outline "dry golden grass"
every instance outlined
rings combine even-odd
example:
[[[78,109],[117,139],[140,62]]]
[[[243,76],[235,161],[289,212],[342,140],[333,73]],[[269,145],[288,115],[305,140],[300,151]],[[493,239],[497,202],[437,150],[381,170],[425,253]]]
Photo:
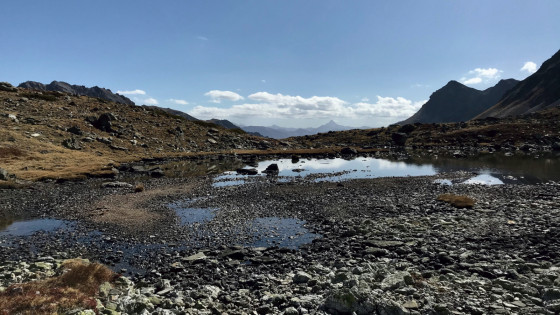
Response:
[[[81,260],[72,260],[64,263],[62,267],[63,271],[61,275],[52,278],[10,286],[5,291],[0,293],[0,314],[55,314],[76,307],[81,307],[95,309],[96,305],[95,297],[101,284],[115,279],[117,275],[105,266],[95,263],[88,263]]]
[[[439,201],[443,201],[448,203],[457,208],[472,208],[476,202],[476,200],[467,196],[462,195],[448,194],[442,194],[437,197],[438,202]]]

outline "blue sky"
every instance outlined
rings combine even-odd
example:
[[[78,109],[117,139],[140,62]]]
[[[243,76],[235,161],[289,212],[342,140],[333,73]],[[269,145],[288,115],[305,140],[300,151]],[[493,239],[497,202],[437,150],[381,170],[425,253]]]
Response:
[[[155,104],[188,112],[199,118],[222,118],[246,125],[317,126],[332,119],[341,124],[353,126],[382,126],[407,118],[429,98],[430,94],[451,80],[457,80],[477,89],[489,88],[502,78],[524,79],[560,48],[560,0],[519,1],[514,0],[472,1],[445,0],[375,1],[289,0],[277,1],[255,0],[212,1],[32,1],[8,1],[2,5],[3,16],[0,20],[0,80],[17,84],[29,80],[48,83],[54,80],[89,86],[96,85],[124,93],[138,104]]]

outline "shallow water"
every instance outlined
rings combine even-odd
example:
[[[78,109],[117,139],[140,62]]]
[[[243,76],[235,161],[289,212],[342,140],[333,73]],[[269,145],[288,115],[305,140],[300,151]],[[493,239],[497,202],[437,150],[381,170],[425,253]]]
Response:
[[[315,239],[321,237],[319,234],[311,233],[308,229],[304,227],[305,221],[293,218],[264,217],[255,219],[251,224],[254,231],[255,240],[253,242],[246,244],[246,246],[255,247],[263,247],[276,246],[286,248],[297,249],[302,245],[310,243]]]
[[[0,236],[24,236],[31,235],[35,233],[40,231],[49,232],[57,230],[63,228],[69,228],[69,221],[45,218],[40,219],[17,220],[7,219],[3,219],[0,223]]]
[[[290,159],[274,159],[258,162],[254,168],[259,172],[258,176],[267,176],[263,173],[270,164],[277,164],[279,169],[277,180],[281,182],[300,179],[308,176],[313,175],[316,181],[342,181],[352,179],[386,177],[425,176],[448,172],[463,171],[472,172],[495,178],[491,180],[487,178],[477,178],[480,184],[534,184],[551,180],[555,181],[560,180],[560,156],[553,154],[545,154],[539,158],[521,154],[510,156],[502,154],[488,154],[470,158],[434,157],[415,157],[400,161],[361,157],[351,160],[338,158],[332,159],[302,159],[295,163]],[[238,185],[249,182],[256,176],[240,175],[233,171],[228,171],[215,178],[214,187],[222,187]],[[245,165],[246,169],[253,168]]]
[[[243,226],[233,227],[248,231],[251,237],[251,241],[244,243],[245,246],[254,247],[266,247],[275,246],[296,249],[302,245],[310,243],[313,239],[322,237],[318,234],[311,233],[305,226],[306,222],[295,218],[261,217],[248,221]],[[181,225],[193,227],[195,223],[199,227],[211,221],[219,210],[215,208],[205,208],[189,207],[193,200],[174,203],[168,205],[177,215],[181,220]],[[212,238],[211,230],[207,231],[203,231],[202,235]]]
[[[437,173],[430,164],[421,165],[407,164],[406,162],[372,158],[363,158],[348,160],[340,158],[330,159],[301,159],[293,164],[291,159],[281,159],[261,161],[255,168],[259,171],[259,176],[266,176],[263,172],[271,164],[277,164],[279,169],[278,176],[285,181],[289,178],[302,178],[311,175],[324,175],[316,179],[318,181],[340,181],[352,179],[397,176],[418,176],[433,175]],[[248,175],[240,175],[235,172],[227,172],[222,175],[217,177],[214,184],[215,187],[229,186],[244,183],[244,181],[252,177]],[[244,168],[252,168],[247,166]]]

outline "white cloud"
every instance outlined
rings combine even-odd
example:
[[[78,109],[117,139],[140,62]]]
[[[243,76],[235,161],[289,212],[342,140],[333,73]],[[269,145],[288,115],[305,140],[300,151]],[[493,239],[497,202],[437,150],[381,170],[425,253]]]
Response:
[[[336,97],[324,96],[315,96],[307,98],[296,96],[259,92],[249,95],[249,99],[256,102],[236,105],[227,108],[196,106],[189,114],[202,119],[218,118],[225,119],[239,119],[244,120],[249,118],[278,119],[332,119],[337,118],[360,119],[382,117],[401,118],[406,118],[414,114],[426,101],[416,102],[400,97],[394,98],[377,96],[377,101],[373,103],[362,102],[351,104]]]
[[[231,91],[212,90],[208,92],[203,95],[208,96],[210,97],[212,102],[217,103],[221,103],[222,100],[237,101],[245,99],[240,95],[236,93]]]
[[[156,105],[160,104],[158,102],[155,98],[146,98],[148,99],[144,99],[143,102],[146,105]]]
[[[537,67],[536,63],[529,61],[527,62],[526,62],[520,70],[521,71],[525,71],[531,74],[535,73],[537,71]]]
[[[166,101],[170,102],[180,105],[186,105],[190,104],[185,100],[177,99],[169,99]]]
[[[123,95],[145,95],[146,93],[146,92],[142,90],[137,89],[135,90],[129,90],[131,91],[123,90],[125,91],[118,90],[117,93]]]
[[[423,104],[427,102],[426,100],[416,102],[400,97],[395,98],[391,97],[385,97],[377,96],[377,102],[373,103],[361,102],[352,105],[353,115],[357,117],[367,116],[374,117],[383,117],[406,118],[413,115],[421,108]]]
[[[470,78],[463,77],[461,80],[464,84],[469,85],[475,84],[486,83],[499,79],[500,75],[503,71],[496,68],[476,68],[476,69],[469,71]]]
[[[467,85],[476,84],[478,84],[482,82],[482,78],[478,77],[472,77],[474,78],[466,79],[462,82]]]
[[[207,41],[208,41],[208,38],[204,36],[197,36],[196,38],[200,40]]]

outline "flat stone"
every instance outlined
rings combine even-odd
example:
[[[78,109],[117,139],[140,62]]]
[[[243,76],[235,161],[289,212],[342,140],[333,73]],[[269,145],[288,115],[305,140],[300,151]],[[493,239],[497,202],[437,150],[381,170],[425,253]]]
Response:
[[[104,182],[106,183],[102,183],[101,186],[103,188],[132,188],[133,186],[134,185],[124,182]]]
[[[418,309],[419,307],[419,306],[416,300],[410,300],[401,305],[408,309]]]
[[[206,259],[208,257],[202,252],[200,252],[193,255],[183,258],[183,261],[192,262],[194,262]]]

